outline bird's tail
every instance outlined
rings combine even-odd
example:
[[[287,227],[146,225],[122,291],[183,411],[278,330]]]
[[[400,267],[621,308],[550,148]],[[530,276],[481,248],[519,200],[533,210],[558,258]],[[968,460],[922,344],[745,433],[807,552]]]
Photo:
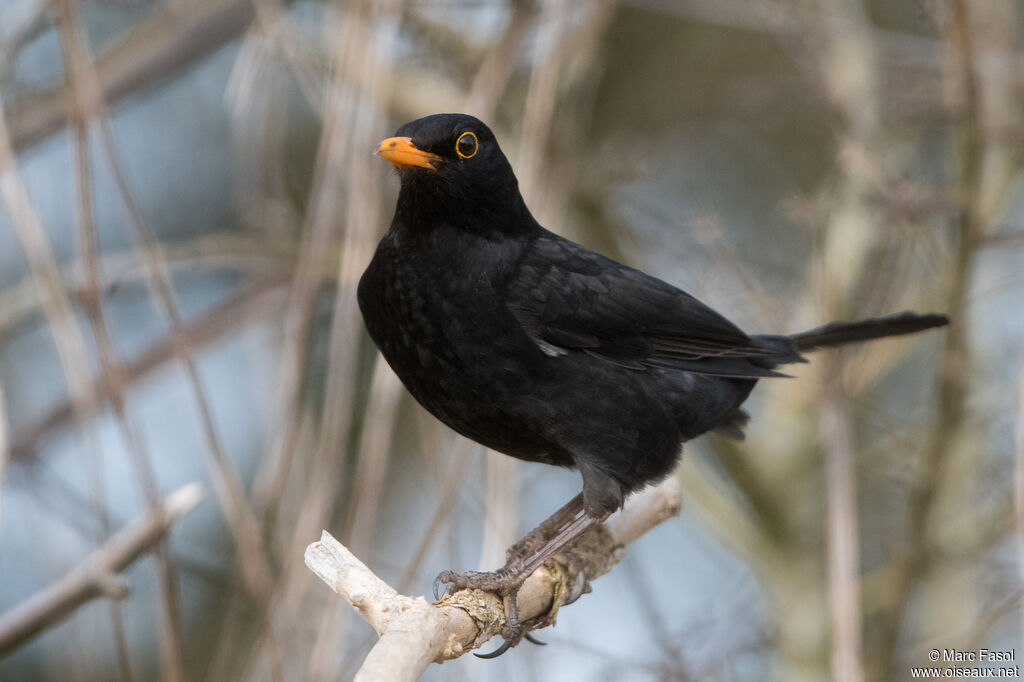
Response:
[[[866,319],[855,322],[833,322],[811,330],[788,336],[799,351],[811,351],[821,348],[829,347],[893,336],[913,333],[928,329],[947,325],[949,321],[946,316],[938,314],[919,314],[908,312],[903,312],[883,317]]]

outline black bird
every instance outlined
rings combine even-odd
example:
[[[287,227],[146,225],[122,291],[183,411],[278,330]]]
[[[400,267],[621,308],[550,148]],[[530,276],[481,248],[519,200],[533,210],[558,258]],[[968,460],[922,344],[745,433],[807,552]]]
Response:
[[[619,508],[628,494],[668,475],[681,456],[681,444],[711,430],[739,438],[747,416],[740,408],[759,378],[780,376],[778,365],[804,361],[803,351],[913,332],[948,324],[946,316],[906,313],[849,323],[839,322],[794,335],[748,335],[721,315],[680,289],[591,251],[541,227],[524,204],[515,175],[490,129],[475,117],[461,114],[437,114],[406,123],[376,151],[398,167],[401,185],[394,217],[358,287],[358,301],[369,333],[408,390],[432,414],[462,435],[515,458],[579,469],[583,493],[511,549],[507,565],[495,573],[442,574],[438,579],[457,587],[475,586],[503,594],[509,622],[504,649],[521,637],[514,595],[526,577],[574,538]]]

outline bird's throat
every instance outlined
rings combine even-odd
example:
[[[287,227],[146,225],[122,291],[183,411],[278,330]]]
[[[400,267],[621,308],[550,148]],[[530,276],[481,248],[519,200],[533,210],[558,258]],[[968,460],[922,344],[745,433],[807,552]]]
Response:
[[[441,226],[494,239],[528,236],[540,232],[541,228],[530,213],[517,188],[513,186],[502,192],[491,192],[453,191],[442,182],[424,182],[414,178],[403,179],[395,214],[395,224],[418,233],[427,233]]]

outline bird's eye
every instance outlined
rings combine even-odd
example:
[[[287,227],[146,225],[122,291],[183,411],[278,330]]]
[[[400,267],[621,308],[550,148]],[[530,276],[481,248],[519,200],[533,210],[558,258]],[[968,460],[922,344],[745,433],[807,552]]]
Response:
[[[458,138],[455,147],[456,152],[461,158],[468,159],[474,157],[478,150],[478,141],[476,135],[472,132],[467,131],[461,134]]]

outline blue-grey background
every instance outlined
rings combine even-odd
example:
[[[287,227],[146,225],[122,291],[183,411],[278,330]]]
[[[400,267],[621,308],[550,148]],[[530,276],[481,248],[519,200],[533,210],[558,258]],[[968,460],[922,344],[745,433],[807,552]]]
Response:
[[[407,594],[427,594],[438,570],[496,567],[506,546],[579,491],[576,473],[508,461],[462,441],[417,407],[378,359],[352,306],[356,279],[391,216],[398,178],[372,152],[401,122],[437,111],[468,111],[489,120],[517,171],[527,202],[544,225],[689,290],[750,331],[796,331],[833,319],[912,309],[951,312],[956,329],[880,343],[804,367],[755,391],[746,443],[705,438],[688,445],[680,467],[684,511],[631,546],[623,562],[541,634],[548,647],[522,646],[493,662],[468,657],[429,669],[428,679],[820,680],[837,676],[835,651],[852,644],[834,637],[827,547],[837,531],[834,485],[854,490],[860,676],[869,680],[903,679],[934,647],[1020,649],[1018,533],[1012,514],[1024,323],[1024,201],[1021,193],[1023,13],[1015,0],[927,2],[755,0],[296,2],[112,0],[6,0],[0,7],[0,97],[15,158],[2,180],[25,186],[74,317],[75,334],[62,338],[22,245],[29,228],[5,196],[0,215],[0,613],[58,580],[148,505],[128,435],[135,432],[160,495],[201,480],[205,501],[174,525],[169,542],[182,640],[170,653],[157,560],[147,555],[124,572],[132,594],[122,602],[92,601],[0,662],[1,680],[175,679],[174,659],[187,679],[348,679],[374,640],[372,631],[302,566],[302,550],[326,527],[380,575]],[[257,544],[240,548],[217,489],[201,399],[259,532]],[[835,448],[820,411],[835,385],[852,447],[853,477],[830,481],[824,465]],[[110,389],[99,359],[84,260],[94,254],[100,266],[98,297],[123,382]],[[66,111],[89,112],[69,96],[71,63],[84,93],[97,81],[107,89],[82,138],[64,123]],[[61,343],[78,348],[99,407],[72,400]],[[89,191],[99,248],[83,254],[78,192]],[[148,284],[162,272],[173,283],[178,332]],[[248,590],[240,563],[267,567],[266,592]],[[140,245],[139,230],[156,234],[157,270]],[[80,27],[81,46],[56,28],[60,16]],[[89,155],[86,169],[75,171],[75,146]],[[124,399],[124,420],[112,410],[112,392]]]

